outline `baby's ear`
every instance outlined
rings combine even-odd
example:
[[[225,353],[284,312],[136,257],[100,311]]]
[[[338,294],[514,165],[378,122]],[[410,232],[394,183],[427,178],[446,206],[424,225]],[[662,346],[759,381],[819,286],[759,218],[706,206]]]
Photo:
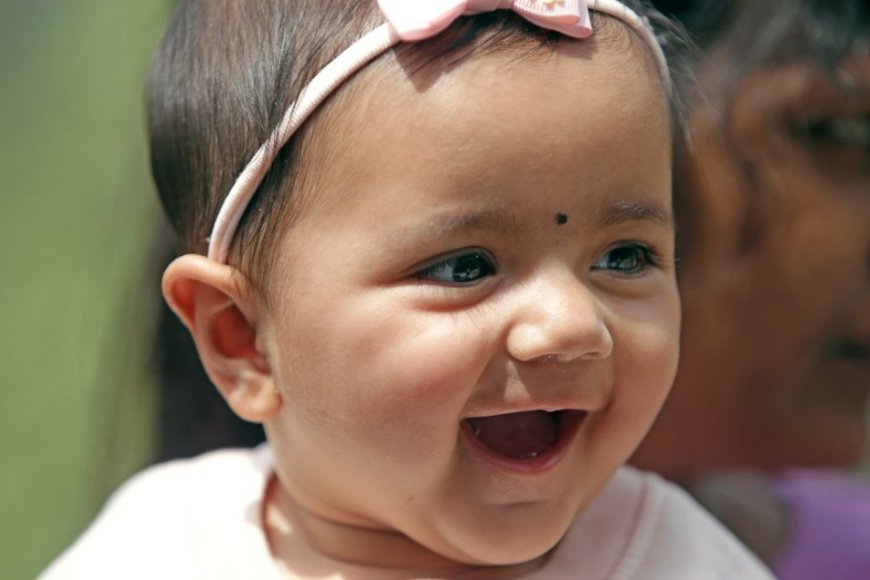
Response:
[[[179,257],[170,264],[164,273],[162,287],[165,299],[192,334],[201,360],[208,375],[236,414],[243,419],[254,422],[264,422],[274,417],[281,405],[281,398],[267,358],[258,350],[258,318],[264,314],[261,302],[243,275],[233,268],[202,256],[189,254]]]

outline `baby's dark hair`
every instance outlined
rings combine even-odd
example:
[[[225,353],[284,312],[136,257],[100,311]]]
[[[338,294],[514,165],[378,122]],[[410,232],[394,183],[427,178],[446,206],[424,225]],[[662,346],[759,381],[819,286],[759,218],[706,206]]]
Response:
[[[154,61],[147,91],[148,122],[152,170],[164,208],[179,237],[182,251],[205,253],[208,236],[222,202],[243,167],[274,130],[286,110],[314,75],[348,46],[383,21],[374,0],[258,0],[254,3],[237,0],[181,0],[177,5]],[[262,290],[266,285],[272,246],[292,221],[295,193],[304,186],[304,159],[311,140],[317,138],[319,124],[352,88],[353,80],[331,97],[282,149],[243,216],[229,258]],[[549,48],[565,39],[557,33],[541,30],[504,10],[461,19],[446,32],[428,41],[397,46],[394,53],[422,66],[441,59],[458,60],[509,46],[532,51]],[[675,121],[680,118],[682,85],[687,78],[686,37],[643,0],[627,0],[623,2],[648,21],[668,58],[675,90],[669,93]],[[611,19],[592,12],[596,42],[616,37]]]

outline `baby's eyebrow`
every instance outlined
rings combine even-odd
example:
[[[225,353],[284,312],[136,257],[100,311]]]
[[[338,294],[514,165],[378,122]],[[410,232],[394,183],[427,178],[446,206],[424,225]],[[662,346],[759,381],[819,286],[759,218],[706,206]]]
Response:
[[[438,234],[445,235],[465,231],[484,230],[504,234],[521,233],[527,229],[527,224],[515,213],[501,209],[487,210],[474,211],[451,215],[447,215],[438,220],[434,220],[430,225]]]
[[[610,227],[632,221],[652,221],[669,228],[674,227],[674,220],[672,211],[656,203],[631,201],[620,201],[602,207],[594,217],[595,226],[599,228]]]
[[[490,231],[502,234],[521,234],[529,229],[527,224],[518,214],[503,209],[483,210],[456,213],[447,213],[420,224],[390,234],[391,241],[399,243],[407,237],[424,237],[433,238],[446,237],[453,234],[471,231]]]

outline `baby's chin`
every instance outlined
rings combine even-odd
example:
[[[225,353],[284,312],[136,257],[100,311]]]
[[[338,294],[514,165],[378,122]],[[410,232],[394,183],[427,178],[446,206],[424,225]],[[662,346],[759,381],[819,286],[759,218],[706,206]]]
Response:
[[[574,519],[573,513],[569,512],[555,517],[544,515],[515,518],[516,522],[495,524],[475,522],[471,525],[457,525],[456,529],[444,531],[442,538],[450,538],[449,546],[439,541],[435,551],[444,557],[460,564],[475,566],[535,566],[543,562],[565,535]]]

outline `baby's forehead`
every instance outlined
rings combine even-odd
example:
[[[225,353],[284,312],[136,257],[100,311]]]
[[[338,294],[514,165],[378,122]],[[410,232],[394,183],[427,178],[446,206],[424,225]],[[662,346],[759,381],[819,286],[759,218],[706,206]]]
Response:
[[[313,205],[335,208],[354,203],[380,190],[399,189],[409,192],[407,198],[427,206],[460,203],[473,193],[476,200],[491,195],[494,208],[505,191],[522,191],[545,200],[547,192],[584,191],[586,200],[602,204],[647,190],[669,190],[670,140],[670,118],[663,94],[641,71],[646,64],[642,57],[627,59],[624,51],[585,49],[576,51],[570,46],[509,59],[495,54],[456,63],[433,63],[425,84],[418,82],[396,62],[383,61],[384,75],[370,70],[342,100],[336,102],[314,139],[306,166],[312,169],[309,196]],[[624,160],[642,158],[653,160],[646,164],[632,163],[625,167]],[[561,208],[552,208],[545,211],[547,225]],[[437,191],[437,196],[421,197],[420,190]],[[577,204],[563,211],[577,211]]]
[[[484,38],[465,46],[451,49],[426,43],[404,44],[385,54],[360,72],[344,86],[317,119],[326,133],[331,131],[344,135],[366,130],[377,124],[374,119],[399,119],[418,104],[429,107],[448,94],[463,94],[451,116],[461,122],[464,118],[461,99],[491,102],[494,118],[501,107],[515,105],[519,96],[516,89],[525,83],[542,85],[560,93],[567,103],[594,90],[604,98],[613,99],[614,109],[618,108],[620,96],[628,84],[649,94],[649,103],[661,103],[661,110],[667,110],[667,100],[657,68],[644,46],[625,25],[611,18],[601,17],[608,25],[597,28],[595,36],[579,41],[560,37],[545,39],[533,37]],[[499,123],[511,123],[511,118],[501,117]],[[575,82],[578,75],[584,79],[582,83]],[[341,147],[341,142],[329,145]]]

